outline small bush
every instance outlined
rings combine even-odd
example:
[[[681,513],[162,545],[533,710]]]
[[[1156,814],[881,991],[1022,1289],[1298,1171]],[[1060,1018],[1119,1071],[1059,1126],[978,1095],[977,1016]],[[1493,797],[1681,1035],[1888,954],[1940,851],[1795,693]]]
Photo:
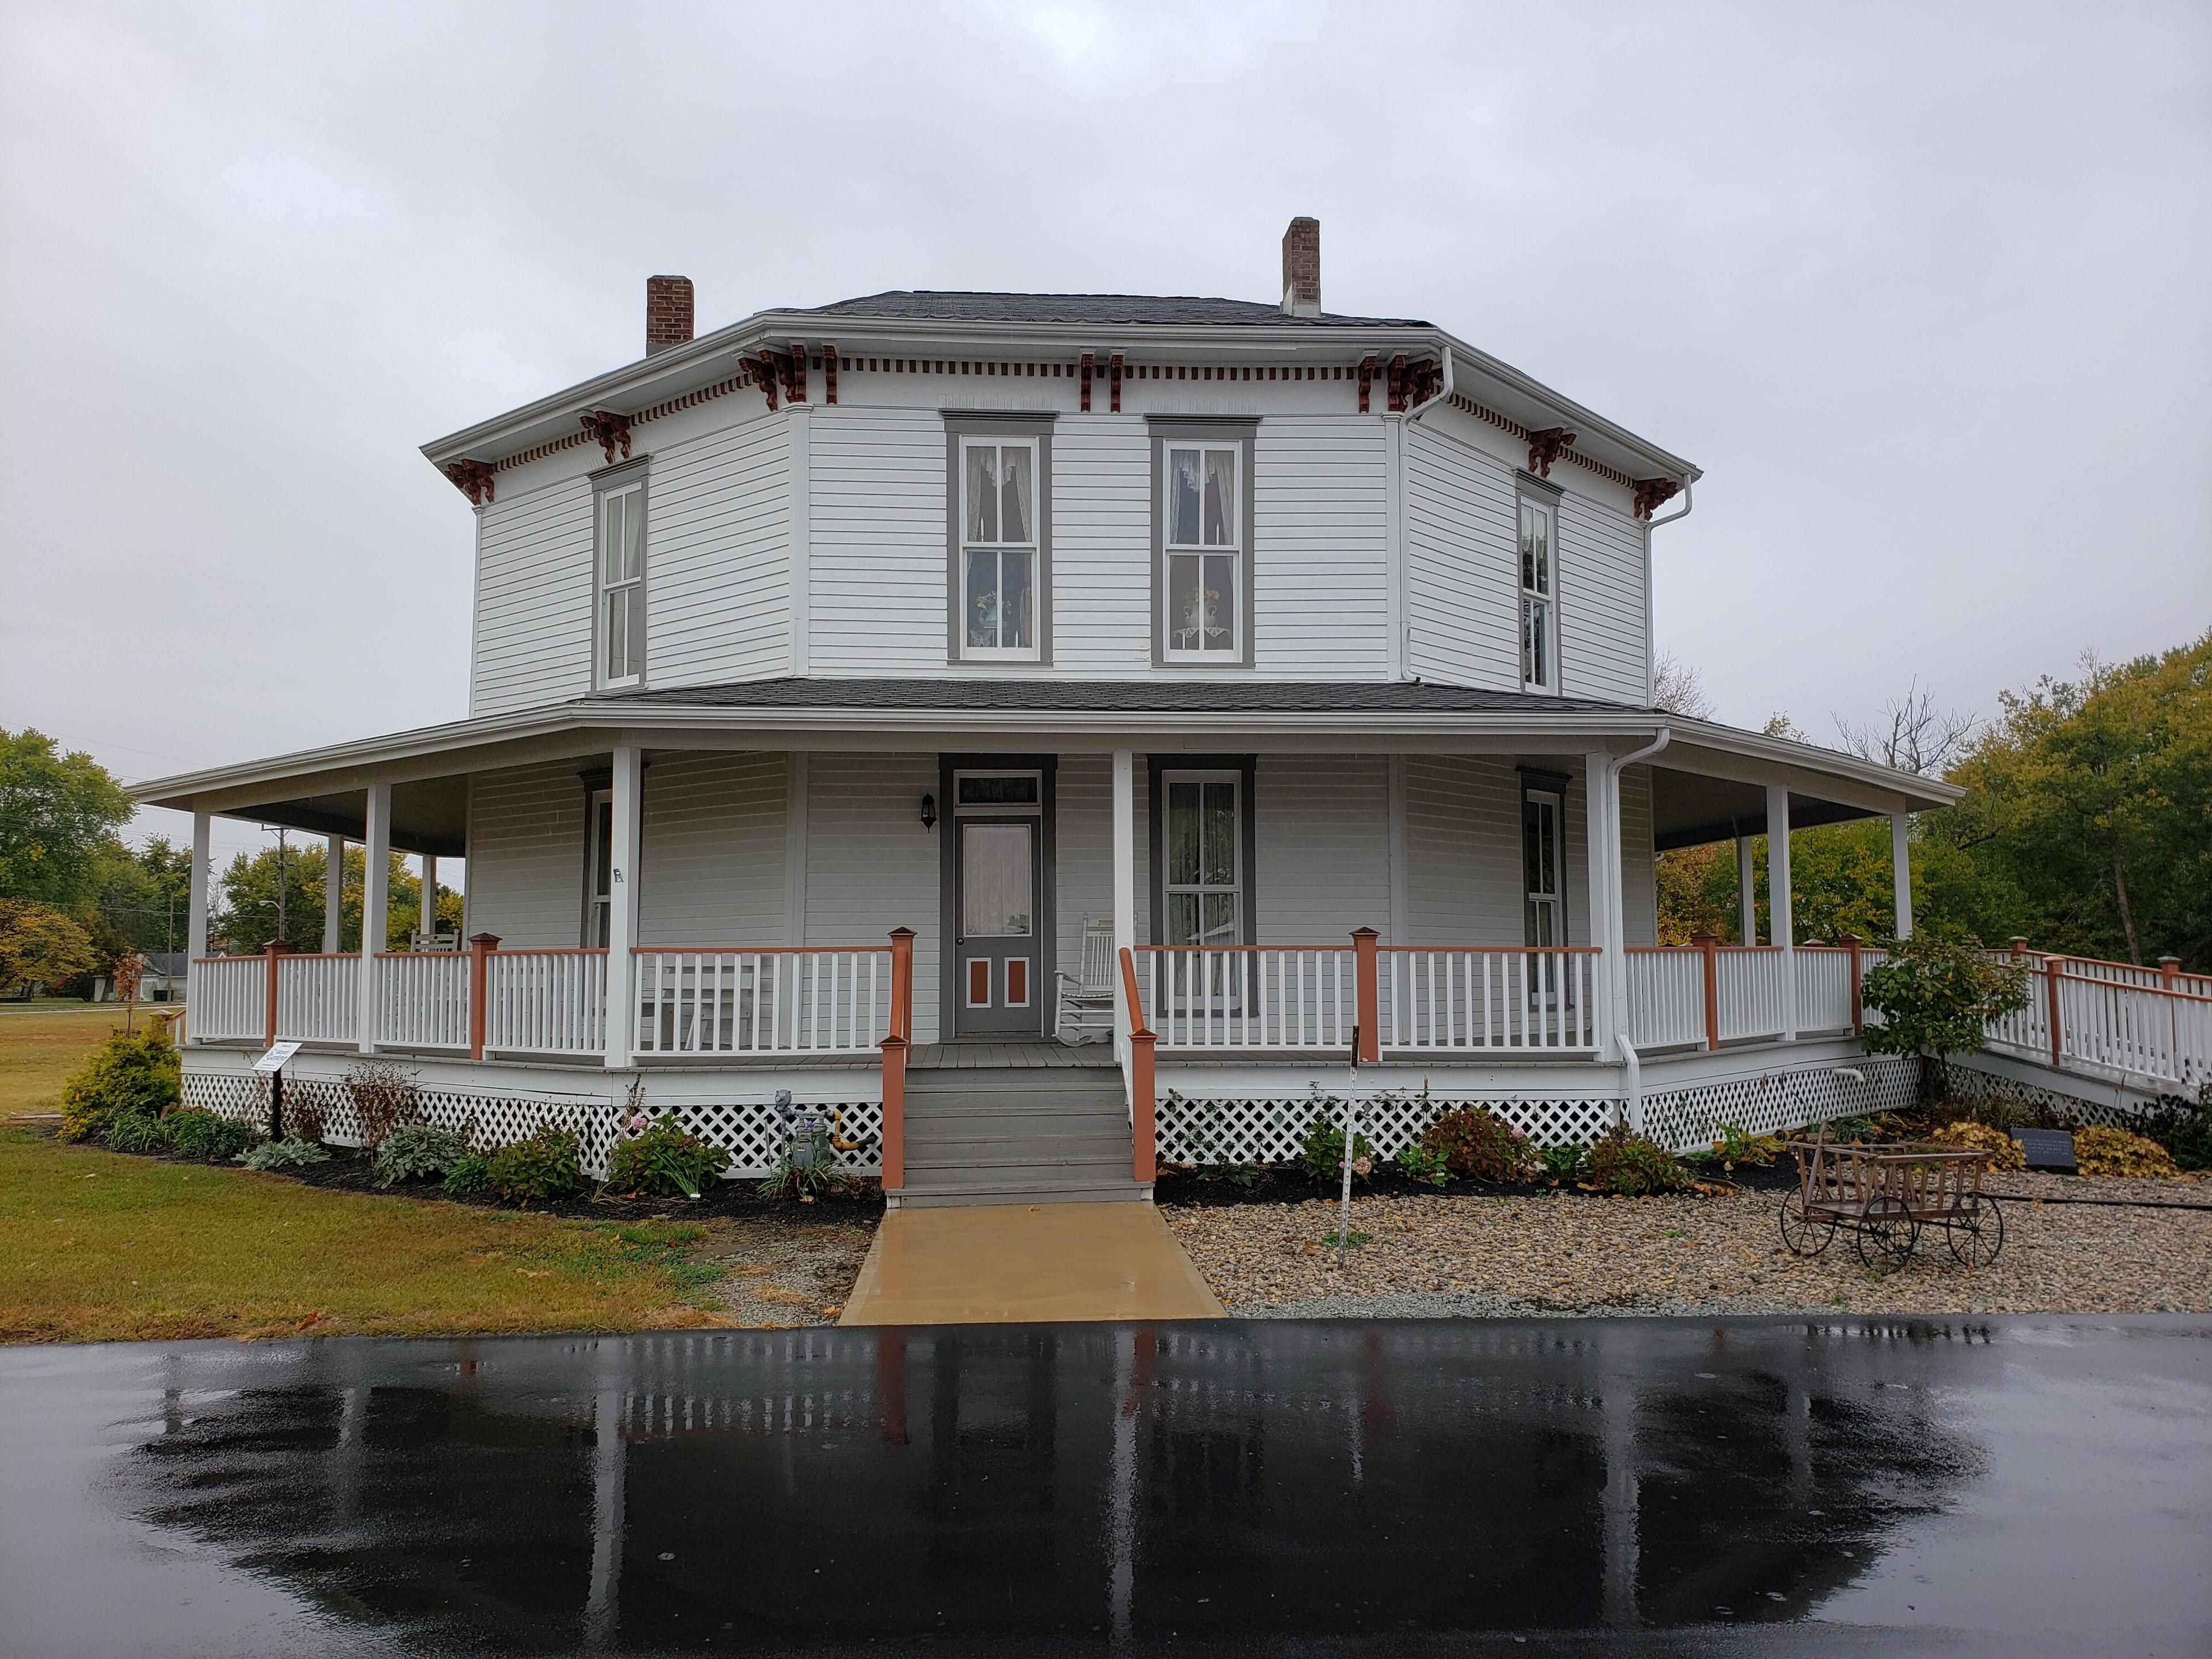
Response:
[[[1403,1149],[1395,1160],[1401,1173],[1408,1179],[1419,1183],[1437,1187],[1444,1187],[1449,1177],[1449,1163],[1443,1155],[1419,1145],[1413,1145]]]
[[[174,1112],[162,1121],[163,1138],[172,1150],[184,1158],[215,1161],[231,1160],[252,1145],[257,1136],[253,1128],[246,1123],[222,1117],[204,1109],[192,1108]]]
[[[1443,1157],[1452,1174],[1466,1178],[1510,1183],[1531,1179],[1540,1164],[1536,1152],[1522,1133],[1485,1109],[1449,1110],[1430,1125],[1421,1139],[1424,1148]]]
[[[1593,1144],[1584,1160],[1585,1184],[1595,1189],[1638,1196],[1686,1188],[1692,1185],[1691,1176],[1670,1153],[1645,1137],[1631,1133],[1625,1127],[1618,1127]]]
[[[235,1160],[249,1170],[265,1171],[304,1167],[329,1160],[330,1153],[315,1141],[293,1136],[281,1140],[265,1141],[237,1156]]]
[[[441,1184],[443,1190],[449,1194],[459,1196],[475,1195],[489,1188],[489,1159],[488,1154],[470,1151],[463,1156],[446,1176]]]
[[[2026,1168],[2025,1149],[2005,1131],[1972,1120],[1962,1120],[1938,1127],[1929,1138],[1933,1142],[1946,1146],[1985,1151],[1990,1152],[1990,1168],[2003,1170],[2021,1170]]]
[[[416,1073],[391,1060],[372,1059],[358,1061],[347,1071],[345,1085],[357,1117],[361,1146],[373,1152],[395,1127],[416,1121],[420,1103]]]
[[[1342,1182],[1345,1158],[1345,1138],[1340,1124],[1324,1114],[1310,1123],[1302,1139],[1298,1164],[1311,1180],[1335,1186]],[[1355,1182],[1371,1177],[1376,1162],[1373,1147],[1364,1134],[1355,1133],[1352,1166]]]
[[[665,1113],[638,1134],[618,1141],[611,1152],[606,1190],[613,1193],[684,1196],[696,1199],[720,1176],[730,1162],[730,1154],[683,1129],[673,1112]]]
[[[1258,1183],[1261,1172],[1258,1165],[1247,1162],[1220,1160],[1200,1164],[1195,1169],[1196,1176],[1200,1182],[1225,1183],[1243,1189],[1249,1189]]]
[[[2212,1084],[2209,1084],[2195,1103],[2171,1097],[2162,1100],[2158,1108],[2142,1119],[2144,1133],[2164,1147],[2178,1166],[2185,1171],[2212,1170]]]
[[[116,1113],[136,1113],[156,1119],[180,1100],[180,1057],[178,1051],[159,1035],[150,1031],[131,1034],[116,1033],[106,1038],[65,1081],[60,1091],[63,1139],[82,1140],[100,1131]]]
[[[401,1124],[390,1129],[374,1152],[373,1166],[379,1186],[389,1187],[398,1182],[444,1179],[471,1151],[466,1138],[462,1133],[423,1124]]]
[[[326,1110],[320,1091],[296,1085],[287,1088],[283,1101],[283,1124],[287,1139],[312,1143],[322,1141],[326,1126]]]
[[[1582,1143],[1568,1142],[1540,1149],[1538,1154],[1544,1174],[1556,1184],[1575,1180],[1582,1174],[1588,1150]]]
[[[2155,1141],[2117,1127],[2098,1127],[2076,1130],[2074,1136],[2074,1148],[2079,1172],[2085,1176],[2152,1178],[2173,1178],[2182,1172],[2168,1152]]]
[[[114,1114],[107,1119],[101,1138],[110,1148],[119,1152],[143,1154],[167,1150],[167,1141],[163,1120],[146,1112],[129,1111]]]
[[[574,1193],[581,1182],[579,1137],[573,1132],[544,1124],[529,1138],[498,1147],[489,1154],[485,1175],[488,1188],[502,1200],[513,1204],[562,1199]]]
[[[1859,1141],[1870,1143],[1881,1139],[1885,1133],[1884,1126],[1875,1119],[1860,1116],[1830,1120],[1826,1125],[1826,1137],[1829,1140],[1846,1143]],[[1814,1133],[1818,1134],[1817,1125]]]

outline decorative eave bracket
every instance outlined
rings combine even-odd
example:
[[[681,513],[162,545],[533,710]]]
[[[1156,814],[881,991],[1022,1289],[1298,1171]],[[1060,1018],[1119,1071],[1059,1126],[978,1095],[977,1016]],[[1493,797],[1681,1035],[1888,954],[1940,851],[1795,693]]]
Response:
[[[1635,519],[1649,520],[1656,510],[1680,493],[1681,486],[1677,480],[1663,477],[1655,477],[1635,481],[1633,511]]]
[[[582,429],[587,436],[600,444],[608,464],[612,465],[617,458],[617,448],[622,459],[629,459],[632,453],[629,416],[617,411],[599,408],[583,414],[580,418]]]
[[[1577,434],[1565,428],[1555,427],[1529,431],[1528,471],[1548,479],[1552,465],[1576,443]]]
[[[495,468],[493,464],[464,458],[447,464],[442,469],[449,480],[466,495],[472,506],[481,506],[493,501],[495,479]]]

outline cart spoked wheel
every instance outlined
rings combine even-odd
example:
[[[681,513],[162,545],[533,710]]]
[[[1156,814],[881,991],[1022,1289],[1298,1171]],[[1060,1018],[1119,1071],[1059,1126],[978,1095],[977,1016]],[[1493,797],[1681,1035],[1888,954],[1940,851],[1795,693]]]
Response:
[[[1972,1214],[1953,1220],[1947,1230],[1947,1243],[1954,1257],[1961,1264],[1972,1267],[1990,1266],[1997,1259],[2003,1247],[2006,1231],[2000,1206],[1985,1197]]]
[[[1820,1255],[1832,1241],[1838,1224],[1834,1215],[1807,1211],[1802,1192],[1792,1191],[1785,1194],[1778,1215],[1778,1226],[1784,1246],[1793,1254],[1804,1258]]]
[[[1862,1218],[1856,1227],[1854,1243],[1858,1257],[1870,1269],[1885,1274],[1904,1267],[1916,1250],[1920,1224],[1900,1207],[1894,1209],[1876,1209]]]

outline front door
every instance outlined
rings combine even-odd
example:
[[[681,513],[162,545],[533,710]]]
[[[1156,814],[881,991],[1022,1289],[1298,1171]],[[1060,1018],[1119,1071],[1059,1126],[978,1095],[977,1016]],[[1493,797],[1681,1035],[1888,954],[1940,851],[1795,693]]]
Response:
[[[1042,1030],[1042,778],[1036,771],[998,773],[957,771],[953,785],[955,977],[951,989],[956,1035],[1036,1035]]]

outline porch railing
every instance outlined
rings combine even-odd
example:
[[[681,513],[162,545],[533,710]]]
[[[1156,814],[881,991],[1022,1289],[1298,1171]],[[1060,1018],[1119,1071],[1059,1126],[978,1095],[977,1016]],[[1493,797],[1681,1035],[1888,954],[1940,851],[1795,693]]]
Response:
[[[890,1030],[890,947],[795,948],[744,951],[654,948],[637,950],[638,1021],[635,1045],[640,1054],[855,1054],[874,1051]]]
[[[519,1054],[585,1055],[603,1054],[605,1048],[605,988],[607,951],[604,949],[502,950],[486,953],[483,1045],[488,1051]]]
[[[2179,975],[2170,963],[2160,969],[2028,952],[2017,947],[2002,958],[2020,963],[2027,971],[2029,995],[2024,1007],[1990,1024],[1987,1034],[1990,1048],[2053,1066],[2120,1079],[2136,1078],[2158,1088],[2191,1094],[2212,1080],[2212,995],[2184,988],[2212,982],[2203,976]]]
[[[1687,947],[1630,947],[1626,957],[1632,1040],[1640,1050],[1703,1044],[1708,1041],[1706,957],[1704,951]]]
[[[265,1000],[270,957],[264,956],[198,957],[191,964],[188,980],[187,1033],[194,1039],[213,1042],[263,1038],[265,1031]]]
[[[360,1010],[360,956],[356,953],[279,956],[274,957],[277,975],[277,1036],[282,1041],[356,1042]]]
[[[1856,981],[1850,947],[1808,945],[1796,947],[1796,1012],[1795,1029],[1801,1033],[1817,1034],[1852,1030],[1856,1018]]]
[[[455,951],[383,952],[375,956],[377,1023],[374,1042],[396,1048],[471,1048],[470,957]]]
[[[1377,953],[1380,1048],[1385,1051],[1540,1051],[1558,1053],[1594,1050],[1596,1041],[1592,994],[1593,948],[1448,948],[1384,945]]]
[[[1167,1048],[1285,1049],[1346,1050],[1358,1019],[1358,978],[1352,947],[1311,945],[1206,947],[1151,945],[1135,948],[1144,1024]]]

